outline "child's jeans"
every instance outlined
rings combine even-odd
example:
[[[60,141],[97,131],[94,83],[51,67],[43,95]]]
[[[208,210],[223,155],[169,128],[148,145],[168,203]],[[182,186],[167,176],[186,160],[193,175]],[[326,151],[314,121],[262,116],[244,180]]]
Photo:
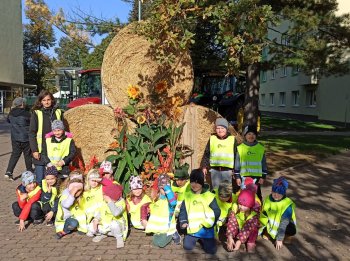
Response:
[[[36,202],[31,205],[31,209],[28,218],[34,221],[35,220],[39,220],[43,218],[43,216],[44,216],[40,206],[39,202]],[[19,205],[17,201],[12,204],[12,206],[13,212],[16,217],[19,217],[22,211],[22,210]]]
[[[214,255],[217,251],[217,247],[215,238],[200,238],[189,235],[187,235],[184,237],[183,246],[185,250],[193,250],[195,246],[197,241],[200,240],[202,243],[203,249],[206,253]]]

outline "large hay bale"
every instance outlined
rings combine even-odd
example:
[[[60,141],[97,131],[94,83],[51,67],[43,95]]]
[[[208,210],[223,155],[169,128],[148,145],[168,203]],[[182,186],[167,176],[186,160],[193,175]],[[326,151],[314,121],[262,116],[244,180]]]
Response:
[[[188,52],[179,53],[174,64],[170,68],[163,65],[159,65],[153,57],[153,51],[150,44],[145,37],[136,34],[134,30],[134,23],[130,25],[122,29],[111,42],[105,52],[102,67],[102,81],[106,98],[113,108],[117,107],[123,107],[128,105],[127,89],[128,85],[138,85],[143,93],[147,103],[151,102],[149,94],[153,92],[154,87],[161,81],[165,80],[168,85],[168,92],[169,96],[179,95],[185,102],[188,101],[193,85],[193,73],[191,57]]]
[[[190,146],[193,150],[192,156],[185,159],[185,162],[190,165],[190,169],[199,168],[204,154],[205,149],[209,140],[211,134],[215,132],[215,120],[223,116],[214,111],[208,108],[201,106],[192,104],[181,107],[183,108],[183,122],[187,124],[185,124],[181,139],[182,144]],[[241,143],[241,140],[238,134],[234,128],[230,124],[229,129],[230,133],[235,136]]]
[[[81,156],[85,164],[89,164],[91,157],[96,156],[99,161],[103,160],[112,152],[105,152],[111,143],[115,141],[114,137],[118,131],[118,125],[114,117],[114,113],[111,107],[103,105],[90,104],[81,106],[68,110],[64,115],[69,131],[73,133],[73,137],[78,151],[78,155]]]

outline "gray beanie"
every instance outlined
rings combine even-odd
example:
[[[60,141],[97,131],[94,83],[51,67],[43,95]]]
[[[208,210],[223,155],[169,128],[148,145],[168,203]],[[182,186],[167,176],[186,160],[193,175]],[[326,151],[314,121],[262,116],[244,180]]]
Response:
[[[21,97],[17,97],[13,100],[12,105],[14,107],[20,107],[21,105],[26,103],[26,99]]]
[[[216,120],[215,125],[217,126],[221,126],[226,128],[227,130],[229,125],[229,124],[227,120],[223,118],[219,118],[217,119]]]
[[[64,126],[63,122],[60,120],[54,120],[51,125],[52,130],[58,129],[63,130],[65,129]]]
[[[34,174],[30,171],[26,171],[24,172],[23,172],[21,176],[22,184],[24,186],[26,186],[31,183],[35,181],[36,181],[36,177],[35,174]]]

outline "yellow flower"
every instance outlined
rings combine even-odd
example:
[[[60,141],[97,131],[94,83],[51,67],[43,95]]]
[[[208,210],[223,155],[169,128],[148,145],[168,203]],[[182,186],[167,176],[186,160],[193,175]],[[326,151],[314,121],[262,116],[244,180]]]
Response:
[[[140,88],[138,86],[134,85],[129,85],[127,90],[128,96],[132,99],[137,99],[135,98],[139,97],[140,93]]]
[[[172,116],[172,117],[175,121],[179,121],[180,119],[181,114],[182,116],[182,109],[179,107],[178,107],[173,111]]]
[[[141,124],[145,123],[146,119],[146,117],[142,115],[138,116],[137,117],[137,123],[141,125]]]
[[[174,107],[181,106],[183,103],[184,102],[182,98],[178,96],[175,96],[171,98],[171,102]]]
[[[163,81],[158,82],[155,87],[155,92],[158,94],[164,93],[167,89],[167,83],[164,79]]]

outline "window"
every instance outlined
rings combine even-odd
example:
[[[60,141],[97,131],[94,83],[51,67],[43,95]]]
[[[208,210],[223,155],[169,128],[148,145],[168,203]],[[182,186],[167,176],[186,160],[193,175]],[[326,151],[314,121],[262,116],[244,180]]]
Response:
[[[299,106],[299,91],[292,91],[292,105],[295,106]]]
[[[285,92],[280,92],[279,95],[279,106],[285,106]]]
[[[260,105],[265,105],[265,94],[261,94],[260,103]]]
[[[261,79],[262,77],[262,82],[266,82],[267,80],[267,73],[264,69],[262,72]]]
[[[270,105],[273,106],[274,106],[274,93],[270,93]]]
[[[316,94],[315,90],[309,90],[311,91],[307,91],[306,96],[306,105],[309,107],[315,107],[316,105]]]
[[[273,70],[271,72],[271,79],[275,79],[277,71],[276,67],[273,67]]]
[[[288,36],[286,35],[282,35],[281,40],[281,45],[285,46],[289,46],[290,44],[290,40]]]
[[[281,77],[286,77],[287,75],[287,66],[283,66],[282,69],[282,73]]]

